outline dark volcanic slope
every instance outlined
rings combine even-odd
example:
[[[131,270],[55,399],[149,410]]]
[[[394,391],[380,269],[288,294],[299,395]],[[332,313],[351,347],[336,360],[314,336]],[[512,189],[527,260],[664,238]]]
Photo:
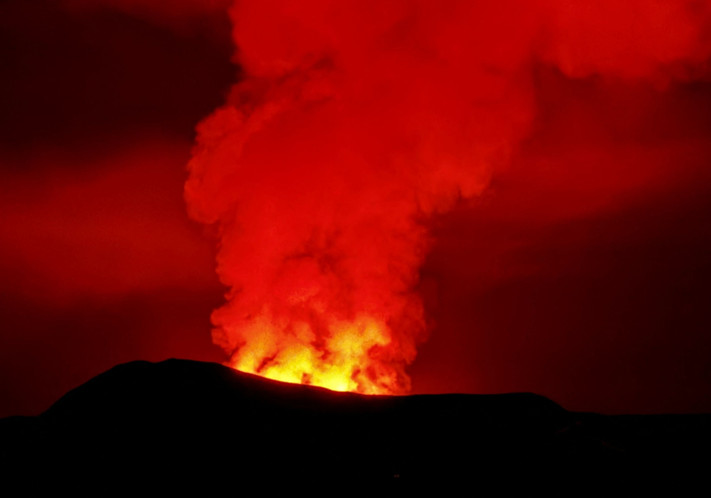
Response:
[[[340,496],[330,485],[365,486],[392,494],[405,494],[423,484],[441,486],[456,483],[475,490],[528,491],[533,488],[562,495],[597,493],[608,495],[668,484],[685,487],[703,479],[711,461],[707,453],[711,437],[710,416],[605,416],[568,412],[548,399],[532,394],[472,395],[439,395],[396,397],[370,397],[275,382],[244,374],[220,365],[183,360],[169,360],[161,363],[135,362],[115,367],[67,394],[40,417],[16,417],[0,420],[0,470],[30,493],[67,488],[100,494],[119,489],[136,491],[147,485],[166,492],[196,487],[203,491],[246,495],[237,491],[246,489],[283,490],[309,485],[315,494]]]

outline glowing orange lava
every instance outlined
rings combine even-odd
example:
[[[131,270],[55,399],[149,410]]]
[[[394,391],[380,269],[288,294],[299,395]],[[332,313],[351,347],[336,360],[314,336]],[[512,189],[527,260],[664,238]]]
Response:
[[[390,343],[390,331],[386,325],[372,317],[362,316],[353,321],[347,322],[332,320],[328,326],[329,333],[321,345],[316,342],[317,336],[308,323],[302,322],[291,326],[290,334],[275,331],[281,326],[269,315],[264,315],[253,321],[253,330],[247,332],[256,339],[241,347],[230,360],[230,366],[238,370],[285,382],[306,384],[324,387],[336,391],[350,391],[365,394],[394,394],[399,392],[397,371],[390,372],[373,362],[382,348]]]

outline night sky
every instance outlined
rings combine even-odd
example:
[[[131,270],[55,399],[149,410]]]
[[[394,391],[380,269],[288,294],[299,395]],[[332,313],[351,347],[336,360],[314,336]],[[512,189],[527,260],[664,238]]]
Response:
[[[532,391],[549,397],[571,410],[623,413],[711,412],[711,167],[711,75],[708,54],[693,71],[674,78],[573,74],[553,64],[540,63],[531,69],[535,117],[503,166],[494,169],[486,189],[427,221],[432,241],[415,286],[424,303],[429,332],[409,370],[414,393]],[[155,361],[173,357],[222,362],[228,358],[211,340],[210,312],[222,305],[226,289],[215,274],[216,234],[188,217],[183,191],[197,124],[227,100],[231,85],[239,79],[225,2],[182,2],[6,0],[0,4],[0,409],[0,416],[37,414],[70,389],[118,363],[140,359]]]

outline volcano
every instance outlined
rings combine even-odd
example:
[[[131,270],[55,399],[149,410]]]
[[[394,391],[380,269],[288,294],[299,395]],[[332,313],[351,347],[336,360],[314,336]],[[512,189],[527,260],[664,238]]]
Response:
[[[368,396],[303,385],[287,384],[239,372],[219,364],[173,359],[157,363],[137,361],[116,366],[66,394],[38,417],[13,417],[0,420],[0,465],[7,478],[29,494],[66,489],[91,494],[124,490],[134,492],[151,489],[165,491],[193,489],[209,493],[267,493],[300,489],[333,496],[364,487],[376,493],[409,494],[421,486],[464,486],[468,490],[494,490],[498,492],[527,492],[533,490],[570,495],[597,493],[614,495],[671,484],[676,491],[702,481],[711,459],[706,450],[711,442],[711,415],[604,415],[570,412],[549,399],[535,394]]]

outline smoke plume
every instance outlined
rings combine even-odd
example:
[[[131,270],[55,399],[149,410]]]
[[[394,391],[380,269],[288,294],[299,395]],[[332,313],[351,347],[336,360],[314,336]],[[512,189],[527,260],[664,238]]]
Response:
[[[621,3],[613,0],[572,2],[559,0],[476,2],[466,1],[391,0],[307,1],[237,1],[230,11],[240,76],[224,104],[200,124],[185,191],[190,213],[198,221],[216,226],[220,237],[217,272],[229,290],[226,304],[213,313],[214,340],[229,353],[231,366],[270,377],[366,393],[404,393],[411,387],[405,370],[428,333],[422,302],[416,291],[420,269],[429,248],[428,222],[460,200],[480,195],[529,132],[536,121],[536,69],[549,66],[572,78],[605,78],[665,87],[669,82],[709,76],[706,62],[711,54],[711,9],[705,1],[636,0]]]

